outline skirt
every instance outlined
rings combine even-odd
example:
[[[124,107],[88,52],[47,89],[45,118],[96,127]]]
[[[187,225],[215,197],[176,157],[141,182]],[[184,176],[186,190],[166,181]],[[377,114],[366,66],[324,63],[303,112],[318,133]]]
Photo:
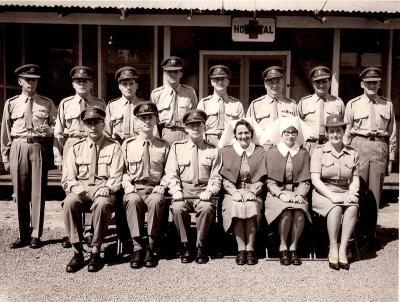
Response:
[[[231,195],[227,194],[223,198],[222,207],[223,227],[226,232],[229,230],[232,223],[232,218],[247,219],[251,218],[256,217],[257,222],[257,226],[259,226],[261,221],[261,212],[263,204],[262,200],[258,195],[256,200],[252,201],[242,202],[238,202],[234,201]]]
[[[271,224],[276,218],[280,216],[283,211],[287,209],[291,209],[293,210],[298,209],[303,210],[309,221],[311,222],[311,217],[308,210],[309,205],[305,198],[305,203],[292,203],[284,202],[279,198],[274,196],[268,191],[265,203],[265,213],[266,219],[268,224]],[[282,191],[282,193],[286,193],[291,195],[294,193],[291,191]]]
[[[334,207],[339,206],[343,207],[356,206],[358,207],[358,204],[350,203],[344,202],[346,203],[336,204],[332,203],[332,201],[328,198],[322,195],[314,189],[312,192],[312,210],[324,217],[326,217],[328,214]],[[335,193],[346,195],[348,194],[347,190],[346,192],[337,192]]]

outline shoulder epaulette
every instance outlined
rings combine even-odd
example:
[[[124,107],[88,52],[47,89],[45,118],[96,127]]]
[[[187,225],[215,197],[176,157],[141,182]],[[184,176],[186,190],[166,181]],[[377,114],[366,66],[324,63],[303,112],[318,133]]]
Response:
[[[154,136],[154,140],[155,139],[164,143],[165,143],[169,145],[168,141],[167,141],[164,139],[157,136]]]
[[[95,100],[100,101],[106,103],[105,101],[99,98],[95,97],[93,97]]]
[[[358,96],[350,100],[349,100],[347,104],[351,106],[352,106],[354,102],[360,100],[361,98],[361,96],[362,95]]]
[[[182,84],[180,85],[186,88],[194,91],[194,88],[186,84]]]
[[[392,101],[388,98],[381,96],[380,95],[381,98],[389,102],[390,102]]]
[[[78,142],[73,143],[72,147],[73,146],[75,146],[82,143],[87,139],[85,138],[81,138],[83,139],[76,141]]]
[[[140,102],[147,101],[149,101],[142,98],[138,98],[136,99]]]
[[[232,96],[228,96],[229,98],[235,101],[240,102],[240,100]]]
[[[164,89],[165,86],[161,86],[156,88],[150,93],[152,94],[161,90]]]
[[[186,139],[182,139],[184,140],[176,141],[171,145],[183,144],[187,142],[189,140]]]
[[[307,99],[312,97],[314,95],[309,95],[307,96],[306,96],[300,99],[300,101]]]
[[[201,101],[207,101],[211,99],[212,97],[212,95],[209,95],[201,99]]]
[[[114,143],[118,143],[118,144],[120,143],[116,140],[115,140],[108,136],[104,136],[104,139],[110,142]]]
[[[217,148],[217,146],[207,141],[205,141],[205,144],[213,148]]]
[[[38,95],[39,97],[47,101],[52,102],[52,100],[51,99],[47,97],[42,95]]]
[[[121,98],[115,98],[111,100],[107,103],[109,104],[120,99]]]
[[[137,139],[137,137],[132,137],[125,139],[124,143],[125,141],[125,145],[126,144]]]
[[[71,95],[73,96],[66,97],[61,100],[61,102],[65,102],[73,99],[75,95]]]
[[[255,102],[257,102],[262,100],[266,97],[265,96],[264,94],[263,96],[261,96],[253,100],[252,103]]]
[[[283,97],[284,99],[294,103],[296,103],[293,99],[285,97]]]
[[[19,97],[19,95],[16,95],[6,100],[7,101],[11,102],[13,100]]]

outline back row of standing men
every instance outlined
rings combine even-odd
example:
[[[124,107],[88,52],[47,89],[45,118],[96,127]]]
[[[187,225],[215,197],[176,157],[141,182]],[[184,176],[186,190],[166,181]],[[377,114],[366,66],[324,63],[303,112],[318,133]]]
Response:
[[[20,229],[20,238],[10,246],[17,247],[30,244],[32,248],[39,247],[42,233],[44,212],[44,192],[47,181],[47,152],[49,148],[42,147],[52,145],[53,129],[58,146],[55,150],[55,164],[61,166],[62,156],[68,154],[68,150],[87,135],[81,115],[85,108],[96,106],[105,110],[105,133],[122,144],[125,140],[136,136],[134,109],[139,100],[136,95],[138,74],[136,69],[127,66],[120,69],[115,74],[122,97],[107,103],[91,95],[94,73],[90,68],[82,66],[74,67],[71,71],[72,84],[77,94],[62,100],[57,112],[52,100],[36,94],[37,82],[40,77],[39,66],[28,64],[16,69],[19,84],[22,88],[22,93],[6,101],[4,109],[1,131],[1,154],[6,171],[10,170],[18,206]],[[248,109],[247,116],[253,119],[265,128],[278,118],[297,115],[313,128],[314,134],[306,143],[306,147],[311,153],[315,146],[325,142],[322,125],[329,114],[344,114],[348,123],[345,141],[359,151],[361,165],[359,174],[373,193],[378,207],[385,173],[389,159],[389,167],[394,158],[396,145],[396,129],[392,103],[377,94],[381,83],[381,71],[377,68],[371,67],[364,70],[360,75],[364,94],[349,101],[346,108],[342,100],[329,94],[331,79],[330,69],[323,66],[316,67],[309,73],[316,93],[300,100],[299,104],[283,96],[284,72],[280,66],[270,66],[262,74],[267,94],[253,101]],[[228,95],[227,90],[229,85],[230,71],[228,67],[221,65],[210,67],[209,74],[214,93],[198,102],[195,92],[191,87],[179,83],[182,76],[182,60],[177,57],[169,57],[162,62],[164,73],[164,86],[155,89],[151,94],[151,100],[157,107],[160,126],[160,136],[171,144],[186,137],[183,119],[190,110],[197,108],[206,112],[205,131],[206,140],[213,145],[217,142],[228,122],[245,116],[244,108],[240,101]],[[30,214],[29,203],[30,199],[32,203],[32,234],[29,229]],[[109,158],[105,155],[98,160],[106,162]],[[189,152],[183,152],[182,156],[191,156]],[[135,162],[141,165],[142,157]],[[26,175],[32,175],[32,181]]]

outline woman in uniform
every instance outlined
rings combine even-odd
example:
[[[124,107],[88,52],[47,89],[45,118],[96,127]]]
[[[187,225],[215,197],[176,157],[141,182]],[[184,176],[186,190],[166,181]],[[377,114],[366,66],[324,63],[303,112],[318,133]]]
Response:
[[[230,122],[222,135],[220,143],[220,147],[224,146],[221,152],[221,165],[220,174],[223,179],[223,185],[226,192],[222,205],[223,224],[225,231],[232,229],[236,239],[238,250],[235,262],[239,265],[254,265],[258,263],[257,257],[254,251],[255,239],[256,233],[260,222],[262,205],[263,205],[260,195],[267,175],[267,171],[264,148],[256,144],[258,140],[250,120],[240,119],[242,120]]]
[[[298,241],[302,233],[305,223],[306,217],[311,221],[308,210],[307,195],[310,188],[310,174],[309,170],[310,158],[309,153],[301,146],[303,139],[302,131],[298,117],[287,117],[280,119],[275,131],[279,131],[280,141],[276,145],[267,150],[266,155],[268,166],[268,177],[267,184],[268,192],[265,204],[265,215],[269,225],[277,219],[279,219],[278,224],[280,240],[280,263],[283,265],[301,265],[302,263],[296,252]],[[289,248],[288,247],[288,237],[290,231],[291,237]]]
[[[329,255],[329,267],[336,270],[343,269],[349,270],[349,264],[346,254],[348,242],[356,223],[358,212],[358,192],[359,188],[358,165],[358,153],[352,148],[345,145],[342,140],[346,124],[343,120],[343,116],[339,115],[332,115],[327,118],[325,129],[328,142],[315,150],[313,154],[310,169],[312,182],[315,188],[312,194],[312,202],[313,210],[327,219],[327,226],[330,244]],[[340,246],[338,248],[338,237],[340,228],[341,232]]]

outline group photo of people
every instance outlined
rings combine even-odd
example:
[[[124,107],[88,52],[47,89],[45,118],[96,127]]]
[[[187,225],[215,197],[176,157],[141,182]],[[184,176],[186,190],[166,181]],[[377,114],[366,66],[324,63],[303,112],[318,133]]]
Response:
[[[161,62],[164,85],[153,90],[147,101],[137,97],[139,72],[132,66],[123,66],[115,72],[115,82],[121,93],[120,97],[106,102],[92,95],[94,70],[85,66],[75,66],[70,73],[75,95],[64,98],[56,109],[52,100],[36,93],[41,76],[40,65],[26,64],[14,70],[22,93],[6,100],[1,125],[1,154],[6,172],[11,174],[14,195],[18,206],[19,237],[9,245],[12,250],[27,246],[34,249],[42,246],[48,171],[53,165],[62,171],[61,184],[66,196],[62,203],[65,234],[62,246],[72,250],[72,258],[67,262],[66,273],[77,272],[85,266],[84,244],[91,248],[87,266],[88,272],[96,272],[104,266],[101,251],[112,214],[118,212],[116,219],[126,219],[127,235],[120,238],[130,257],[130,268],[137,269],[143,267],[152,268],[158,265],[160,239],[166,228],[165,220],[170,216],[178,236],[181,262],[204,264],[209,261],[210,238],[219,210],[222,220],[218,222],[225,232],[233,235],[237,248],[235,260],[237,265],[256,265],[259,258],[255,248],[258,231],[273,224],[277,225],[280,265],[302,265],[298,250],[304,228],[317,216],[325,221],[329,238],[328,265],[333,270],[349,270],[351,261],[347,257],[348,244],[358,220],[362,225],[363,235],[372,248],[380,244],[376,236],[377,218],[385,173],[392,168],[396,147],[396,126],[392,102],[379,95],[382,73],[378,67],[366,67],[359,75],[362,94],[344,104],[339,97],[330,94],[332,72],[327,66],[315,66],[308,75],[315,93],[296,101],[284,96],[285,72],[281,66],[267,66],[260,76],[264,82],[266,93],[251,102],[246,113],[241,101],[229,95],[231,69],[224,65],[214,65],[207,71],[214,93],[198,101],[194,88],[180,82],[185,68],[182,58],[170,55]],[[372,213],[363,214],[364,221],[360,220],[360,202],[372,204]],[[191,230],[191,213],[195,213],[196,237]]]

